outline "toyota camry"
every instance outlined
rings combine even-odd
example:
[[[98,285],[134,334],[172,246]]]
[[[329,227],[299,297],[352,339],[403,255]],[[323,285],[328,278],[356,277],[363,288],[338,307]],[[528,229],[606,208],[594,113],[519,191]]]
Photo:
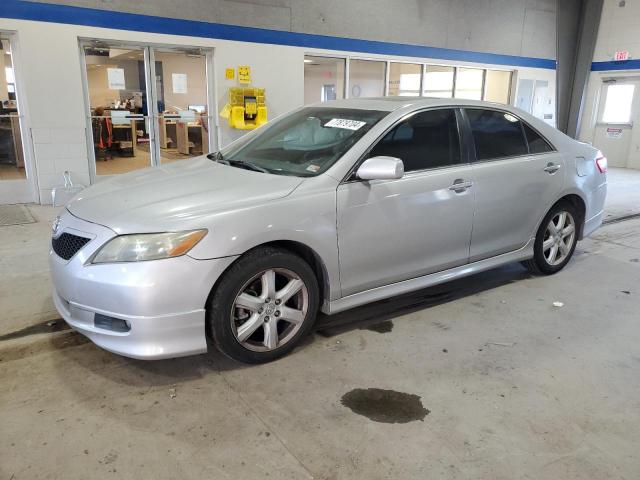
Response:
[[[255,363],[273,360],[291,351],[311,329],[318,312],[333,313],[514,262],[521,262],[538,275],[558,273],[570,260],[578,241],[601,226],[606,189],[607,159],[595,148],[575,141],[537,118],[510,106],[463,100],[390,97],[378,99],[337,100],[302,108],[282,116],[211,155],[113,177],[85,189],[69,203],[54,224],[50,256],[55,306],[68,324],[107,350],[133,358],[158,359],[206,352],[208,335],[220,351],[238,361]]]

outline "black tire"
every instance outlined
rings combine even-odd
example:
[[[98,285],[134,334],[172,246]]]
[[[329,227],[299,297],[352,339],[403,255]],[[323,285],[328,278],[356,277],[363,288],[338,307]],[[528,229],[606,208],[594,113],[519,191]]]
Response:
[[[270,362],[291,352],[309,332],[315,321],[319,303],[319,292],[318,283],[313,271],[306,261],[297,255],[285,249],[273,247],[259,247],[248,252],[238,259],[223,275],[210,298],[207,313],[207,322],[215,345],[225,355],[237,361],[252,364]],[[297,331],[283,344],[267,351],[255,351],[244,346],[237,338],[234,316],[236,297],[244,290],[250,282],[263,272],[271,269],[281,271],[288,271],[296,274],[306,287],[306,313]],[[259,328],[253,335],[260,335]],[[277,325],[283,324],[278,318]],[[287,322],[283,323],[288,329]],[[266,333],[262,333],[266,338]]]
[[[534,257],[521,263],[531,272],[540,275],[551,275],[563,269],[565,265],[569,262],[574,252],[578,239],[578,235],[581,225],[582,219],[573,205],[566,201],[560,201],[553,206],[544,218],[536,234],[534,246]],[[570,214],[573,220],[575,232],[567,255],[560,263],[553,265],[548,262],[543,249],[543,244],[547,235],[547,229],[549,222],[562,212],[566,212]]]

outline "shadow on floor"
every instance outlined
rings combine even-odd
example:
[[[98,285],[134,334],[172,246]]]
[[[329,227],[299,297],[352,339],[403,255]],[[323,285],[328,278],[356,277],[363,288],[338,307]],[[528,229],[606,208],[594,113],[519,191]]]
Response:
[[[315,333],[324,337],[332,337],[356,329],[390,330],[389,321],[404,315],[469,296],[528,278],[531,274],[518,264],[513,264],[436,286],[370,304],[330,316],[320,314],[314,329]],[[61,353],[79,363],[85,368],[106,377],[118,383],[139,386],[174,385],[213,373],[253,367],[228,359],[211,345],[207,354],[181,358],[155,361],[145,361],[116,356],[104,351],[95,345],[90,345],[91,351],[84,349],[64,349]],[[314,343],[316,335],[309,335],[291,355],[297,355]],[[89,354],[96,357],[89,361],[85,358]],[[127,368],[104,368],[108,365]]]
[[[523,267],[518,264],[512,264],[464,278],[366,305],[330,316],[320,314],[315,329],[318,334],[327,337],[331,337],[358,328],[370,328],[376,325],[384,323],[397,317],[469,296],[531,277],[530,273]]]

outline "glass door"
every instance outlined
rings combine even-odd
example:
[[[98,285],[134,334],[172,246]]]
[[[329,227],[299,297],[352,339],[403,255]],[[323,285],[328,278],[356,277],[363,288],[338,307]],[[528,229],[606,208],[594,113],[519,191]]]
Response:
[[[125,173],[152,165],[150,146],[152,135],[150,131],[149,96],[147,69],[148,58],[144,48],[135,46],[109,45],[98,42],[92,42],[83,47],[84,59],[86,67],[86,82],[88,97],[88,113],[90,122],[91,144],[95,161],[93,171],[98,176]]]
[[[154,67],[156,108],[155,125],[158,131],[157,137],[159,146],[158,153],[160,164],[164,164],[182,160],[209,153],[210,149],[210,128],[213,124],[209,100],[210,92],[208,78],[208,53],[199,49],[153,48],[151,52]]]
[[[620,78],[616,79],[609,79],[602,84],[593,141],[594,147],[600,149],[608,159],[609,167],[630,167],[632,146],[632,140],[635,136],[636,123],[640,113],[640,80],[632,78]]]
[[[207,78],[212,66],[212,51],[208,50],[130,45],[94,40],[81,42],[86,71],[85,85],[88,102],[89,135],[90,149],[93,153],[92,178],[123,173],[186,159],[209,153],[213,147],[215,119],[211,116],[212,92]]]
[[[35,189],[33,187],[32,177],[29,167],[28,155],[23,140],[23,117],[18,94],[19,88],[14,64],[15,58],[15,40],[12,35],[0,33],[0,204],[17,203],[28,203],[36,201]]]

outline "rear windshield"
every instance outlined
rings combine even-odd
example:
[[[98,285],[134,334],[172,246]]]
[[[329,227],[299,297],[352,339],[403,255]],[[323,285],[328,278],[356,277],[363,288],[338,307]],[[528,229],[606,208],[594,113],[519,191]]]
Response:
[[[282,118],[271,125],[266,125],[261,132],[246,142],[222,151],[223,159],[232,163],[236,162],[249,163],[270,173],[305,177],[318,175],[328,169],[358,141],[368,131],[389,112],[355,109],[315,107],[307,107]]]

